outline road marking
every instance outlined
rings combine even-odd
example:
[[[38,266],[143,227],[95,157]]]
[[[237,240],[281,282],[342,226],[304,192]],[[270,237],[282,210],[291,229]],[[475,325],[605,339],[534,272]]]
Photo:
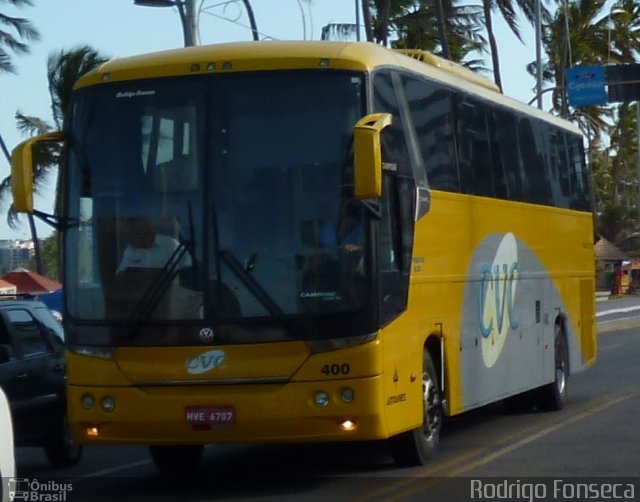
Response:
[[[640,394],[640,392],[631,392],[609,400],[593,408],[589,408],[558,423],[546,427],[523,438],[498,449],[492,453],[483,456],[479,459],[465,464],[465,456],[477,456],[477,449],[473,451],[450,460],[448,464],[463,464],[462,466],[443,475],[449,478],[458,476],[476,468],[487,464],[501,457],[569,425],[594,415]],[[443,482],[443,479],[432,478],[426,479],[421,482],[414,478],[400,482],[393,483],[384,487],[384,489],[373,491],[359,500],[371,500],[384,496],[385,502],[395,502],[418,493]],[[428,473],[440,470],[434,466],[420,471],[416,476],[424,476]],[[389,496],[388,492],[393,492],[393,496]],[[397,488],[404,488],[399,492]],[[522,431],[517,435],[522,435]]]
[[[599,346],[599,350],[604,351],[617,347],[623,346],[623,344],[614,344],[610,345],[606,345],[606,346],[601,345]]]
[[[94,478],[99,477],[110,475],[118,472],[148,464],[153,462],[149,459],[139,461],[135,462],[101,470],[86,474],[80,476],[71,480],[71,482],[80,482],[86,479]]]
[[[596,317],[599,317],[612,314],[621,313],[626,313],[638,310],[640,310],[640,306],[631,306],[629,307],[619,308],[602,311],[596,313]]]
[[[143,465],[152,464],[153,462],[150,458],[126,464],[112,467],[79,476],[76,478],[70,480],[73,482],[79,482],[86,479],[94,478],[109,475],[132,468],[138,467]],[[205,451],[215,446],[212,444],[208,444],[204,446]]]
[[[573,416],[559,423],[549,426],[530,436],[522,439],[510,445],[508,445],[485,457],[471,464],[462,467],[452,473],[452,476],[456,476],[480,466],[485,465],[490,462],[534,441],[550,434],[562,428],[589,417],[598,413],[603,410],[627,400],[638,394],[636,393],[629,393],[608,401],[596,407]]]

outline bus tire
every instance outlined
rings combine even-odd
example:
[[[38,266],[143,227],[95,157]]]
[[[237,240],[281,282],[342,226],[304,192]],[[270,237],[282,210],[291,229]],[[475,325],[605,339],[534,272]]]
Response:
[[[201,460],[204,448],[203,445],[151,445],[149,449],[151,457],[156,467],[161,473],[169,475],[191,474],[195,472]]]
[[[60,417],[55,425],[50,438],[44,446],[44,451],[50,465],[54,467],[68,467],[76,465],[80,461],[84,447],[74,439],[66,414],[62,417]]]
[[[555,376],[554,381],[539,388],[538,390],[537,403],[540,410],[547,411],[556,411],[562,409],[567,401],[568,391],[569,366],[567,345],[563,330],[560,324],[556,323],[554,329],[554,344]]]
[[[434,457],[438,445],[443,417],[441,394],[435,367],[429,353],[425,350],[423,358],[422,394],[423,398],[423,424],[419,427],[390,438],[391,451],[396,464],[404,466],[415,466],[424,465]]]
[[[508,412],[518,414],[531,412],[537,403],[536,393],[530,390],[505,398],[503,401]]]

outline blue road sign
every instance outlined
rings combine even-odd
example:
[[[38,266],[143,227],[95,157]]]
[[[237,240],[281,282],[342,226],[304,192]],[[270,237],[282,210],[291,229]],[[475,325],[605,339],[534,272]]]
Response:
[[[568,92],[568,104],[573,107],[584,106],[601,105],[607,103],[607,93],[605,87],[605,72],[603,66],[581,66],[567,69],[566,76],[566,80]]]

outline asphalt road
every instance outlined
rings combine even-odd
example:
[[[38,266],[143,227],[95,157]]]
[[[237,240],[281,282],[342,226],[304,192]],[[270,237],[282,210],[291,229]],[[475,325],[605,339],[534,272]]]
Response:
[[[600,490],[615,482],[621,496],[634,489],[632,500],[640,500],[640,436],[637,425],[640,414],[640,319],[640,300],[634,298],[598,303],[600,333],[598,359],[594,366],[570,379],[568,406],[558,412],[512,413],[501,404],[492,405],[445,421],[438,458],[429,465],[419,468],[396,468],[383,444],[375,443],[348,445],[217,446],[207,447],[201,468],[188,478],[170,479],[160,477],[142,447],[87,447],[83,461],[74,468],[53,470],[48,467],[43,454],[38,449],[19,449],[18,458],[18,476],[43,483],[52,481],[59,483],[49,487],[60,492],[69,483],[64,501],[130,500],[165,500],[188,501],[223,500],[387,501],[496,499],[496,490],[511,488],[512,500],[543,500],[526,494],[541,495],[544,488],[548,500],[574,500],[580,483],[593,482],[592,493],[598,501],[606,498]]]
[[[623,329],[640,326],[640,297],[632,296],[624,296],[596,302],[596,316],[599,334],[615,330]]]

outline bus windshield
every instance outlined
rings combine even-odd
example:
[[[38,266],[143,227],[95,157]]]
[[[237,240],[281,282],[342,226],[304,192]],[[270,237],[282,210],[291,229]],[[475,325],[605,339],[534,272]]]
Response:
[[[261,318],[355,312],[368,301],[369,255],[367,215],[352,197],[352,127],[365,112],[364,76],[353,72],[285,71],[219,75],[108,83],[76,92],[68,152],[66,213],[74,225],[66,234],[65,281],[68,314],[74,319],[96,321],[150,321],[207,320],[220,322]]]

